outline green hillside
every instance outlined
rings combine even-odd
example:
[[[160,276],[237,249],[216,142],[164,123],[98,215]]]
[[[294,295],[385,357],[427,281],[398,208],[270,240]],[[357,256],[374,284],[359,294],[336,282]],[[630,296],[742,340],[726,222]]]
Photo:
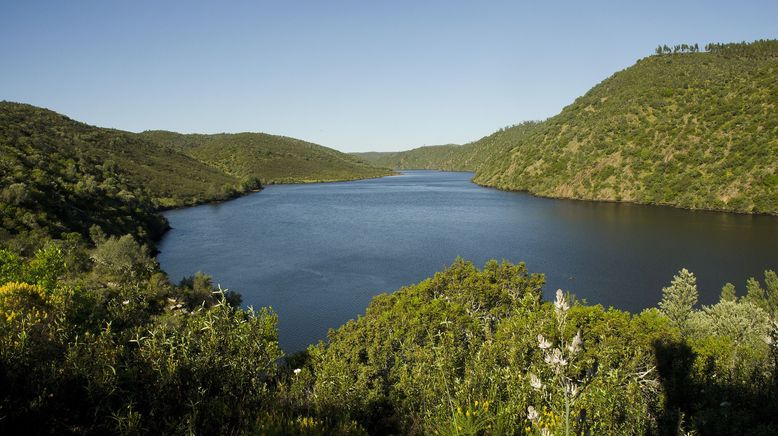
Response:
[[[207,201],[222,200],[259,187],[258,179],[268,183],[346,180],[387,175],[389,170],[376,168],[355,158],[327,148],[294,139],[261,134],[215,135],[184,135],[167,132],[150,132],[139,134],[87,125],[46,109],[20,103],[0,102],[0,218],[0,241],[15,241],[23,245],[34,246],[37,240],[53,237],[60,238],[66,233],[75,232],[87,236],[91,226],[96,224],[111,234],[132,234],[146,241],[159,237],[167,226],[165,220],[154,212],[160,208],[191,205]]]
[[[180,150],[192,157],[207,163],[237,177],[248,179],[259,179],[263,184],[278,183],[295,183],[351,180],[384,176],[392,173],[384,168],[377,168],[354,157],[326,147],[292,138],[259,133],[217,134],[210,135],[196,134],[182,134],[164,131],[149,131],[141,133],[144,137],[156,143]]]
[[[84,158],[97,162],[105,169],[106,174],[115,174],[124,178],[133,189],[144,188],[151,194],[160,206],[178,206],[227,197],[236,189],[241,189],[239,180],[218,170],[170,148],[159,146],[136,134],[113,129],[99,128],[75,121],[52,111],[24,104],[1,102],[0,107],[0,131],[2,135],[2,156],[5,162],[18,159],[20,155],[38,155],[41,161],[47,158],[47,163],[67,166],[69,161]],[[39,161],[27,163],[35,167]]]
[[[406,151],[396,152],[368,152],[351,154],[371,164],[382,167],[398,169],[438,169],[450,171],[473,171],[479,162],[480,155],[472,145],[463,145],[450,144],[446,145],[425,146]]]
[[[475,178],[476,183],[512,190],[524,190],[543,196],[659,204],[696,209],[713,209],[743,212],[778,213],[778,57],[778,41],[762,41],[749,44],[715,45],[709,53],[685,53],[651,56],[603,81],[560,113],[532,129],[518,127],[499,132],[475,143],[476,147],[509,151],[488,155]]]
[[[694,209],[708,209],[754,213],[778,214],[778,60],[778,41],[759,41],[749,44],[710,44],[706,53],[692,51],[651,56],[603,81],[556,115],[543,122],[526,122],[500,131],[465,146],[424,147],[404,152],[358,154],[361,158],[375,164],[396,168],[459,169],[476,171],[474,182],[503,189],[527,191],[540,196],[666,205]]]
[[[0,218],[2,225],[0,240],[17,242],[25,246],[34,246],[37,240],[52,237],[62,237],[66,233],[74,232],[86,235],[93,224],[115,234],[132,233],[144,239],[153,239],[161,235],[168,224],[155,211],[159,205],[188,203],[193,198],[202,198],[221,184],[235,184],[236,180],[186,156],[168,149],[163,149],[130,133],[93,127],[77,122],[51,111],[23,104],[0,102]]]

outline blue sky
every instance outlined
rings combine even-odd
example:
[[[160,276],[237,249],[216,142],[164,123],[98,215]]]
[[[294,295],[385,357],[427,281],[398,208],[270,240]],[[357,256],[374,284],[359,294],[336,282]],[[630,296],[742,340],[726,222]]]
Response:
[[[0,1],[0,100],[18,101],[46,107],[91,124],[134,131],[161,129],[199,133],[260,131],[300,138],[345,151],[398,150],[424,145],[470,142],[509,124],[552,116],[600,81],[651,53],[658,44],[726,42],[778,37],[778,1],[620,2],[574,1],[569,2],[471,1],[387,1],[287,0],[246,2],[102,1]]]

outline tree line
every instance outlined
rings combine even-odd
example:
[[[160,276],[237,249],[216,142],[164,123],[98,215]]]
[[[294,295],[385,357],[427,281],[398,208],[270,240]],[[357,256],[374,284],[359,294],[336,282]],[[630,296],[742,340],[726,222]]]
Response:
[[[679,53],[695,53],[699,52],[699,46],[696,42],[695,44],[683,44],[675,45],[671,48],[670,46],[666,45],[659,45],[655,50],[656,55],[672,54]],[[708,47],[711,44],[705,45],[705,50],[708,51]]]
[[[728,43],[708,43],[703,47],[703,51],[710,53],[746,56],[762,55],[763,56],[775,56],[775,48],[778,41],[766,39],[760,39],[752,42]],[[698,43],[693,44],[678,44],[671,47],[665,44],[658,45],[655,49],[655,55],[661,55],[683,53],[697,53],[701,51]]]

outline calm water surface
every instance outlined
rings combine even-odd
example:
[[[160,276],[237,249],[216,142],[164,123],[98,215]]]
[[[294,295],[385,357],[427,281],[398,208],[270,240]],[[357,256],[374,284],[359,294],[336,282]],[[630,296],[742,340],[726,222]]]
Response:
[[[224,287],[242,293],[244,305],[272,306],[278,314],[280,345],[289,353],[325,338],[327,331],[364,312],[372,296],[423,280],[461,256],[481,266],[490,258],[525,261],[530,271],[546,273],[546,296],[561,287],[590,302],[635,311],[657,305],[663,288],[680,268],[686,267],[697,275],[702,304],[716,302],[722,285],[731,280],[742,295],[747,277],[762,276],[762,270],[778,268],[778,218],[690,211],[658,207],[545,199],[480,187],[469,181],[473,174],[410,170],[403,175],[363,181],[321,184],[269,186],[261,192],[221,204],[201,206],[164,213],[173,227],[161,243],[159,261],[173,281],[203,270]]]

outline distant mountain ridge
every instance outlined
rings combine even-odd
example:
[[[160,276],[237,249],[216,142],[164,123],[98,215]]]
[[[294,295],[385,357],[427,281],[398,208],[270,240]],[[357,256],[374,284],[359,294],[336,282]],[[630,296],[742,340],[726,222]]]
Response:
[[[472,144],[465,145],[447,144],[420,147],[412,150],[399,152],[356,152],[350,154],[374,165],[388,168],[401,169],[438,169],[452,171],[473,171],[479,162],[476,156],[467,151],[476,151]]]
[[[475,168],[475,183],[507,190],[518,190],[549,197],[630,202],[738,212],[778,214],[778,41],[757,41],[752,43],[710,44],[705,48],[711,51],[656,55],[645,58],[606,79],[556,115],[540,123],[526,123],[505,129],[457,149],[440,150],[426,162],[414,161],[414,165],[435,168]],[[415,149],[393,157],[395,162],[406,162],[405,156],[423,156]],[[448,163],[442,166],[437,158],[446,154]]]
[[[330,148],[293,138],[262,133],[183,134],[166,131],[147,131],[139,134],[150,141],[178,150],[187,155],[217,168],[230,175],[244,179],[258,179],[262,184],[320,182],[350,180],[379,177],[393,173],[385,168],[378,168],[350,155]]]

